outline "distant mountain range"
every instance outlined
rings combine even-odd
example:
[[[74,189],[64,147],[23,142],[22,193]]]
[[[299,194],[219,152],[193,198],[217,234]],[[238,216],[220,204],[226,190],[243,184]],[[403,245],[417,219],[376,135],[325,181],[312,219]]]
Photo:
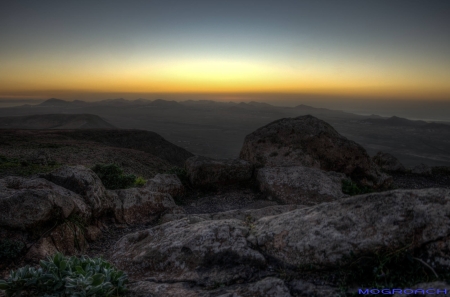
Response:
[[[0,128],[3,129],[115,129],[116,127],[102,119],[102,118],[96,115],[88,114],[39,114],[37,115],[4,117],[0,117]],[[49,104],[66,104],[58,101],[54,100],[43,102]]]
[[[384,125],[394,127],[405,127],[425,129],[450,129],[450,125],[448,124],[438,123],[434,122],[430,123],[420,120],[411,120],[395,116],[388,118],[372,118],[361,120],[361,122],[366,123],[380,125]]]

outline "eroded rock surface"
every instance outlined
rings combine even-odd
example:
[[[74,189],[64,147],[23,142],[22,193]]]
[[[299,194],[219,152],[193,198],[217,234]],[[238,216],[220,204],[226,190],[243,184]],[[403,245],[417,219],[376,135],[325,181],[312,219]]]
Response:
[[[64,220],[72,215],[76,215],[84,221],[88,220],[91,215],[90,210],[82,198],[78,195],[66,189],[56,185],[44,179],[39,178],[35,179],[29,179],[17,177],[9,177],[0,180],[0,227],[22,230],[34,229],[38,229],[58,220]]]
[[[344,173],[363,184],[367,186],[380,187],[388,187],[392,181],[386,175],[379,172],[364,148],[355,142],[348,139],[341,135],[329,124],[312,116],[308,115],[294,118],[286,118],[275,121],[261,128],[246,136],[239,158],[246,160],[259,167],[301,166],[319,168],[326,171],[332,171]]]
[[[351,252],[355,254],[367,252],[373,252],[380,248],[386,248],[393,249],[412,244],[412,248],[421,247],[434,241],[447,238],[450,234],[450,189],[426,189],[424,190],[400,190],[356,196],[318,205],[305,209],[300,209],[275,216],[262,218],[255,223],[255,233],[250,235],[248,239],[258,245],[265,255],[269,255],[279,261],[293,265],[323,264],[330,265],[338,263],[343,257]]]
[[[289,290],[281,279],[273,277],[268,277],[256,282],[242,285],[234,285],[223,288],[211,290],[205,290],[204,288],[194,287],[190,284],[181,282],[175,283],[158,283],[147,281],[141,281],[136,283],[131,290],[130,295],[134,297],[176,297],[180,296],[193,297],[291,297]]]
[[[324,202],[328,202],[348,196],[342,192],[342,181],[347,178],[344,174],[330,171],[326,172],[316,168],[311,168],[300,166],[295,166],[291,167],[269,167],[258,169],[256,178],[258,182],[260,190],[267,195],[287,204],[295,204],[312,205]]]
[[[192,185],[196,186],[215,185],[213,186],[231,184],[249,180],[252,175],[252,168],[251,164],[244,160],[238,159],[224,159],[218,160],[200,156],[195,156],[186,160],[185,167],[189,178]]]
[[[372,159],[374,163],[380,167],[383,170],[387,172],[404,172],[407,170],[406,169],[403,165],[397,158],[392,155],[388,153],[382,152],[378,152]]]
[[[185,193],[185,189],[177,175],[173,174],[157,174],[155,177],[147,181],[145,188],[153,192],[157,192],[170,194],[172,197],[176,197],[181,196]]]
[[[80,165],[81,166],[64,166],[48,174],[42,175],[42,177],[58,185],[76,193],[83,197],[95,216],[101,215],[113,208],[113,199],[107,194],[106,190],[98,176],[90,169]]]
[[[147,223],[152,221],[163,212],[170,210],[176,207],[176,204],[170,194],[155,192],[146,187],[144,188],[135,188],[116,190],[109,194],[110,196],[114,196],[114,202],[115,206],[114,213],[115,217],[119,222],[128,224]]]
[[[432,169],[431,167],[427,165],[422,163],[423,164],[416,165],[418,166],[413,167],[411,172],[415,174],[422,175],[428,175],[428,176],[432,174]]]
[[[154,227],[150,229],[127,235],[118,241],[112,251],[112,259],[119,268],[126,270],[134,279],[153,279],[157,281],[190,281],[200,284],[210,285],[216,283],[225,283],[242,278],[248,278],[249,274],[253,273],[265,265],[265,259],[260,253],[252,249],[246,239],[249,233],[248,229],[242,221],[232,219],[228,220],[206,221],[190,224],[188,220],[183,219]]]

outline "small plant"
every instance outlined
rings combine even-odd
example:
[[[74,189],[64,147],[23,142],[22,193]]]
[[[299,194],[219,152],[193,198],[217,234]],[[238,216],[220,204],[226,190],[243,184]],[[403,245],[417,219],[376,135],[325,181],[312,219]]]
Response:
[[[20,241],[16,241],[8,239],[2,239],[4,240],[0,240],[0,261],[4,261],[13,259],[18,257],[20,253],[21,253],[25,246],[25,244],[24,243]]]
[[[349,180],[343,180],[342,183],[342,192],[351,196],[356,195],[364,194],[373,192],[373,190],[371,188],[367,187],[363,187]]]
[[[92,169],[99,177],[106,188],[111,190],[128,188],[134,185],[136,180],[136,176],[132,174],[127,175],[123,173],[123,169],[118,166],[119,165],[113,164],[96,164]]]
[[[0,280],[0,290],[4,290],[7,297],[20,296],[26,296],[79,297],[96,296],[94,297],[113,296],[119,296],[126,292],[126,285],[128,281],[127,276],[124,272],[115,269],[111,264],[100,258],[76,257],[66,257],[59,253],[48,258],[48,261],[40,261],[40,268],[26,266],[10,273],[9,279],[5,280]]]
[[[141,187],[145,185],[147,181],[142,177],[137,177],[135,180],[134,185],[138,187]]]

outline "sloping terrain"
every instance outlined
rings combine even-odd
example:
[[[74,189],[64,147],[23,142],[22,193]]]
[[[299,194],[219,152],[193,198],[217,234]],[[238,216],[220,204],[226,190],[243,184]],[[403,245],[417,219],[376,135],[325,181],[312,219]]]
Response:
[[[300,105],[293,107],[274,106],[266,103],[250,102],[219,102],[204,100],[191,100],[178,102],[163,100],[150,100],[140,99],[132,101],[123,99],[113,99],[94,102],[87,102],[76,100],[71,102],[58,99],[50,99],[40,104],[0,108],[0,116],[16,116],[57,113],[72,114],[96,114],[120,129],[141,129],[156,132],[169,141],[195,154],[216,158],[234,158],[238,156],[245,136],[260,127],[281,118],[296,117],[309,114],[327,122],[342,135],[362,145],[372,157],[379,151],[391,153],[406,166],[410,167],[423,163],[433,166],[450,166],[450,152],[448,148],[450,131],[450,126],[442,122],[436,123],[421,121],[413,121],[396,117],[386,118],[374,115],[364,116],[336,110]]]
[[[43,114],[41,115],[20,116],[4,117],[0,117],[0,128],[3,129],[113,129],[117,128],[96,115],[88,114]]]
[[[55,164],[83,165],[89,167],[99,163],[107,164],[114,163],[122,167],[126,173],[130,173],[149,178],[158,173],[164,172],[175,166],[183,166],[184,160],[193,155],[187,151],[167,141],[157,134],[149,131],[125,130],[2,130],[0,134],[0,155],[4,156],[4,160],[0,166],[0,176],[6,176],[12,174],[24,172],[32,172],[31,167],[35,161],[37,155],[44,155],[49,161],[44,165]],[[23,166],[18,168],[9,159],[21,160]]]

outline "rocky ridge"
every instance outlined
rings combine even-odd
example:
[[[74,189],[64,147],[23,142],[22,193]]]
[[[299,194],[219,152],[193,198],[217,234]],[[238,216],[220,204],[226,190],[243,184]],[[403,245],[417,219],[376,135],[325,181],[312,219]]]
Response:
[[[428,280],[441,280],[440,286],[445,287],[446,276],[450,274],[450,189],[444,187],[417,189],[384,189],[390,183],[400,181],[399,176],[409,181],[419,178],[433,179],[436,169],[432,169],[431,174],[403,171],[401,164],[381,153],[372,159],[356,144],[345,139],[319,120],[309,116],[271,123],[247,138],[241,155],[245,160],[213,160],[209,158],[193,157],[185,162],[185,176],[158,174],[142,187],[108,191],[94,172],[82,166],[69,166],[32,178],[8,177],[0,180],[0,239],[18,240],[27,243],[23,255],[31,262],[56,251],[72,254],[102,255],[128,274],[131,281],[128,296],[207,296],[211,297],[344,296],[352,294],[354,287],[365,283],[348,281],[349,275],[342,274],[345,269],[367,269],[354,277],[366,274],[378,279],[387,278],[395,267],[382,268],[381,273],[371,259],[381,259],[387,263],[394,254],[405,265],[411,265]],[[343,192],[343,182],[372,187],[373,193],[351,196]],[[400,271],[409,277],[410,286],[416,277],[408,271]],[[32,211],[35,198],[40,200],[38,211]],[[270,140],[275,134],[280,136],[275,142]],[[441,175],[446,176],[443,168]]]

